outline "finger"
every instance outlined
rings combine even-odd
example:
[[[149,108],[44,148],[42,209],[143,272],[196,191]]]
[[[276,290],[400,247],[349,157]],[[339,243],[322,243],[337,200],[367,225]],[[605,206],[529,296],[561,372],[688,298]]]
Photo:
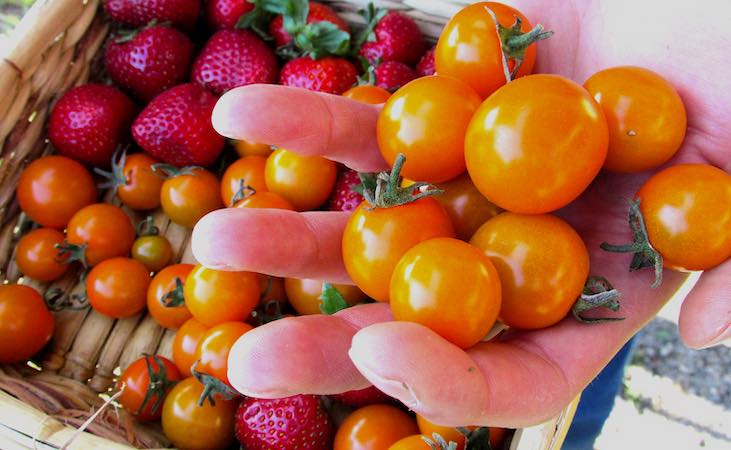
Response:
[[[362,103],[339,96],[314,92],[291,87],[267,85],[251,85],[231,90],[221,97],[214,109],[212,119],[214,127],[218,132],[226,137],[270,144],[306,155],[320,155],[342,163],[356,170],[371,172],[385,170],[387,166],[378,149],[376,138],[376,125],[379,109],[375,106]]]
[[[232,386],[245,395],[261,398],[280,398],[302,393],[322,395],[333,394],[355,389],[361,389],[371,385],[354,367],[347,354],[353,334],[361,327],[391,319],[390,308],[383,304],[369,304],[344,310],[332,316],[314,315],[278,320],[257,328],[247,333],[235,343],[229,355],[228,374]]]
[[[652,317],[677,287],[683,275],[669,273],[662,287],[648,295],[632,297],[632,290],[627,289],[620,315],[628,317],[624,321],[591,325],[584,325],[569,317],[552,328],[530,332],[513,332],[497,341],[480,344],[466,352],[446,342],[427,328],[407,323],[377,324],[363,329],[354,336],[350,354],[354,364],[369,381],[384,392],[402,401],[415,411],[433,421],[446,425],[482,425],[519,427],[537,424],[555,415],[571,401],[599,372],[628,339]]]
[[[723,264],[702,274],[696,285],[682,304],[679,319],[679,331],[686,345],[693,348],[705,348],[718,344],[727,339],[731,338],[731,286],[729,282],[731,278],[731,259]]]
[[[212,212],[202,218],[194,228],[191,243],[193,254],[198,262],[213,269],[232,271],[250,271],[282,277],[308,278],[340,283],[352,283],[342,263],[341,248],[341,237],[350,213],[342,212],[309,212],[301,213],[276,209],[228,208]]]

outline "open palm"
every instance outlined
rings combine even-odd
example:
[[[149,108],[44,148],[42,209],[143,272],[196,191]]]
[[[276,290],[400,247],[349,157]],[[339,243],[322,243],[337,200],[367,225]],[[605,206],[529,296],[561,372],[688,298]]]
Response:
[[[388,305],[378,304],[351,308],[332,316],[307,316],[277,321],[251,331],[236,343],[229,359],[229,379],[242,393],[257,397],[280,397],[300,393],[329,394],[366,387],[371,383],[432,420],[446,425],[483,424],[517,427],[538,423],[562,409],[602,368],[621,346],[660,309],[686,277],[667,270],[661,288],[651,290],[652,273],[627,273],[629,257],[599,251],[600,241],[621,242],[628,240],[627,201],[650,174],[632,176],[602,173],[581,198],[559,213],[579,231],[591,252],[592,273],[606,276],[623,294],[621,314],[627,320],[590,326],[568,319],[549,329],[530,332],[510,332],[496,341],[479,344],[465,353],[423,326],[392,321]],[[689,126],[685,144],[673,162],[705,162],[731,171],[730,141],[731,91],[722,87],[731,77],[731,67],[718,44],[730,38],[725,28],[731,20],[722,0],[706,1],[703,11],[682,1],[556,0],[538,2],[522,0],[511,2],[532,19],[556,31],[555,36],[540,45],[538,71],[562,74],[580,82],[599,69],[617,65],[640,65],[658,71],[677,87],[688,109]],[[270,143],[304,154],[319,154],[366,172],[386,169],[376,145],[375,128],[378,108],[336,97],[276,86],[252,86],[236,89],[222,97],[214,112],[215,129],[229,137]],[[226,270],[248,270],[275,275],[349,282],[340,257],[340,238],[348,213],[229,209],[212,213],[199,222],[193,233],[193,252],[204,265]],[[700,347],[718,342],[731,334],[731,288],[723,281],[731,278],[731,261],[705,274],[683,305],[680,329],[687,344]]]

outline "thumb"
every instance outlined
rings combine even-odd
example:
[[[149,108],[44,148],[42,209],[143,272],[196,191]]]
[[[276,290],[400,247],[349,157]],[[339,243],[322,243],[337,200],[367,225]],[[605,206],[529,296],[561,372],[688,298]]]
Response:
[[[696,285],[684,301],[682,305],[679,320],[679,331],[686,345],[693,348],[705,348],[718,344],[726,339],[731,338],[731,283],[731,258],[721,265],[703,274]]]

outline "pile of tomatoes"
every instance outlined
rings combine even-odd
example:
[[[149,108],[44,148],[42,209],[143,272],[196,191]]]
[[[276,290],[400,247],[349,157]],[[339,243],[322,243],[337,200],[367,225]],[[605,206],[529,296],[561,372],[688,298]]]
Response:
[[[117,384],[120,404],[140,421],[161,420],[166,435],[179,448],[227,448],[244,415],[227,377],[228,355],[233,343],[256,326],[290,315],[329,312],[368,301],[389,302],[395,319],[421,323],[459,347],[468,348],[483,340],[498,320],[510,328],[541,329],[560,322],[591,285],[589,255],[581,236],[565,221],[552,213],[579,198],[603,169],[630,174],[654,169],[668,162],[682,145],[686,126],[685,107],[673,87],[658,74],[638,67],[615,67],[598,72],[581,85],[557,75],[532,75],[537,42],[551,35],[509,6],[490,2],[466,6],[449,21],[433,53],[437,75],[419,77],[392,93],[375,86],[357,86],[344,94],[357,101],[384,103],[377,125],[378,145],[392,171],[381,174],[358,174],[363,196],[335,185],[353,174],[326,158],[301,155],[261,143],[238,142],[220,157],[218,169],[169,165],[147,153],[118,150],[106,168],[93,171],[68,156],[52,155],[36,159],[23,170],[17,186],[17,203],[33,227],[18,240],[14,258],[22,275],[47,284],[64,276],[74,264],[81,271],[85,294],[75,300],[111,318],[125,318],[147,311],[162,327],[176,330],[171,360],[161,355],[143,356],[124,370]],[[249,272],[226,272],[178,262],[180,256],[148,216],[158,209],[177,226],[191,228],[206,214],[219,208],[267,208],[304,211],[342,204],[355,195],[358,203],[341,238],[344,264],[355,286],[333,285],[316,280],[283,279]],[[731,176],[716,168],[695,163],[668,167],[650,178],[638,192],[629,214],[635,242],[625,246],[605,244],[604,249],[635,253],[631,269],[653,266],[660,281],[663,266],[680,270],[705,270],[731,258]],[[334,438],[335,450],[450,448],[465,448],[465,436],[456,429],[438,426],[404,412],[395,401],[371,387],[361,400],[344,404],[362,407],[347,417]],[[53,335],[54,321],[41,294],[26,285],[0,285],[0,363],[17,363],[35,356]],[[99,202],[98,186],[113,194],[111,203]],[[491,429],[490,440],[497,447],[505,430]],[[323,298],[339,300],[336,306],[323,304]]]

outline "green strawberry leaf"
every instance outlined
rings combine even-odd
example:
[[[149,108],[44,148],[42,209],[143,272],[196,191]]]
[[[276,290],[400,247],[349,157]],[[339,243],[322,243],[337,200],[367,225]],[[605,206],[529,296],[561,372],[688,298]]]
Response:
[[[266,10],[264,6],[265,0],[249,0],[249,3],[253,3],[255,6],[253,10],[241,16],[236,25],[236,29],[250,29],[265,40],[269,41],[273,39],[268,32],[268,28],[269,24],[273,18],[274,14]]]
[[[376,36],[374,32],[374,29],[378,22],[387,14],[387,10],[378,8],[377,9],[371,1],[366,8],[359,11],[359,12],[364,19],[366,24],[364,28],[355,36],[352,47],[354,54],[358,53],[362,45],[366,42],[372,42],[376,41]]]
[[[322,302],[320,309],[323,314],[331,315],[350,306],[339,291],[329,283],[323,283],[323,287],[321,297]]]
[[[334,55],[343,56],[349,54],[350,44],[350,34],[340,29],[334,24],[330,22],[316,22],[305,26],[297,33],[293,34],[295,44],[304,54],[316,59],[329,55]]]

